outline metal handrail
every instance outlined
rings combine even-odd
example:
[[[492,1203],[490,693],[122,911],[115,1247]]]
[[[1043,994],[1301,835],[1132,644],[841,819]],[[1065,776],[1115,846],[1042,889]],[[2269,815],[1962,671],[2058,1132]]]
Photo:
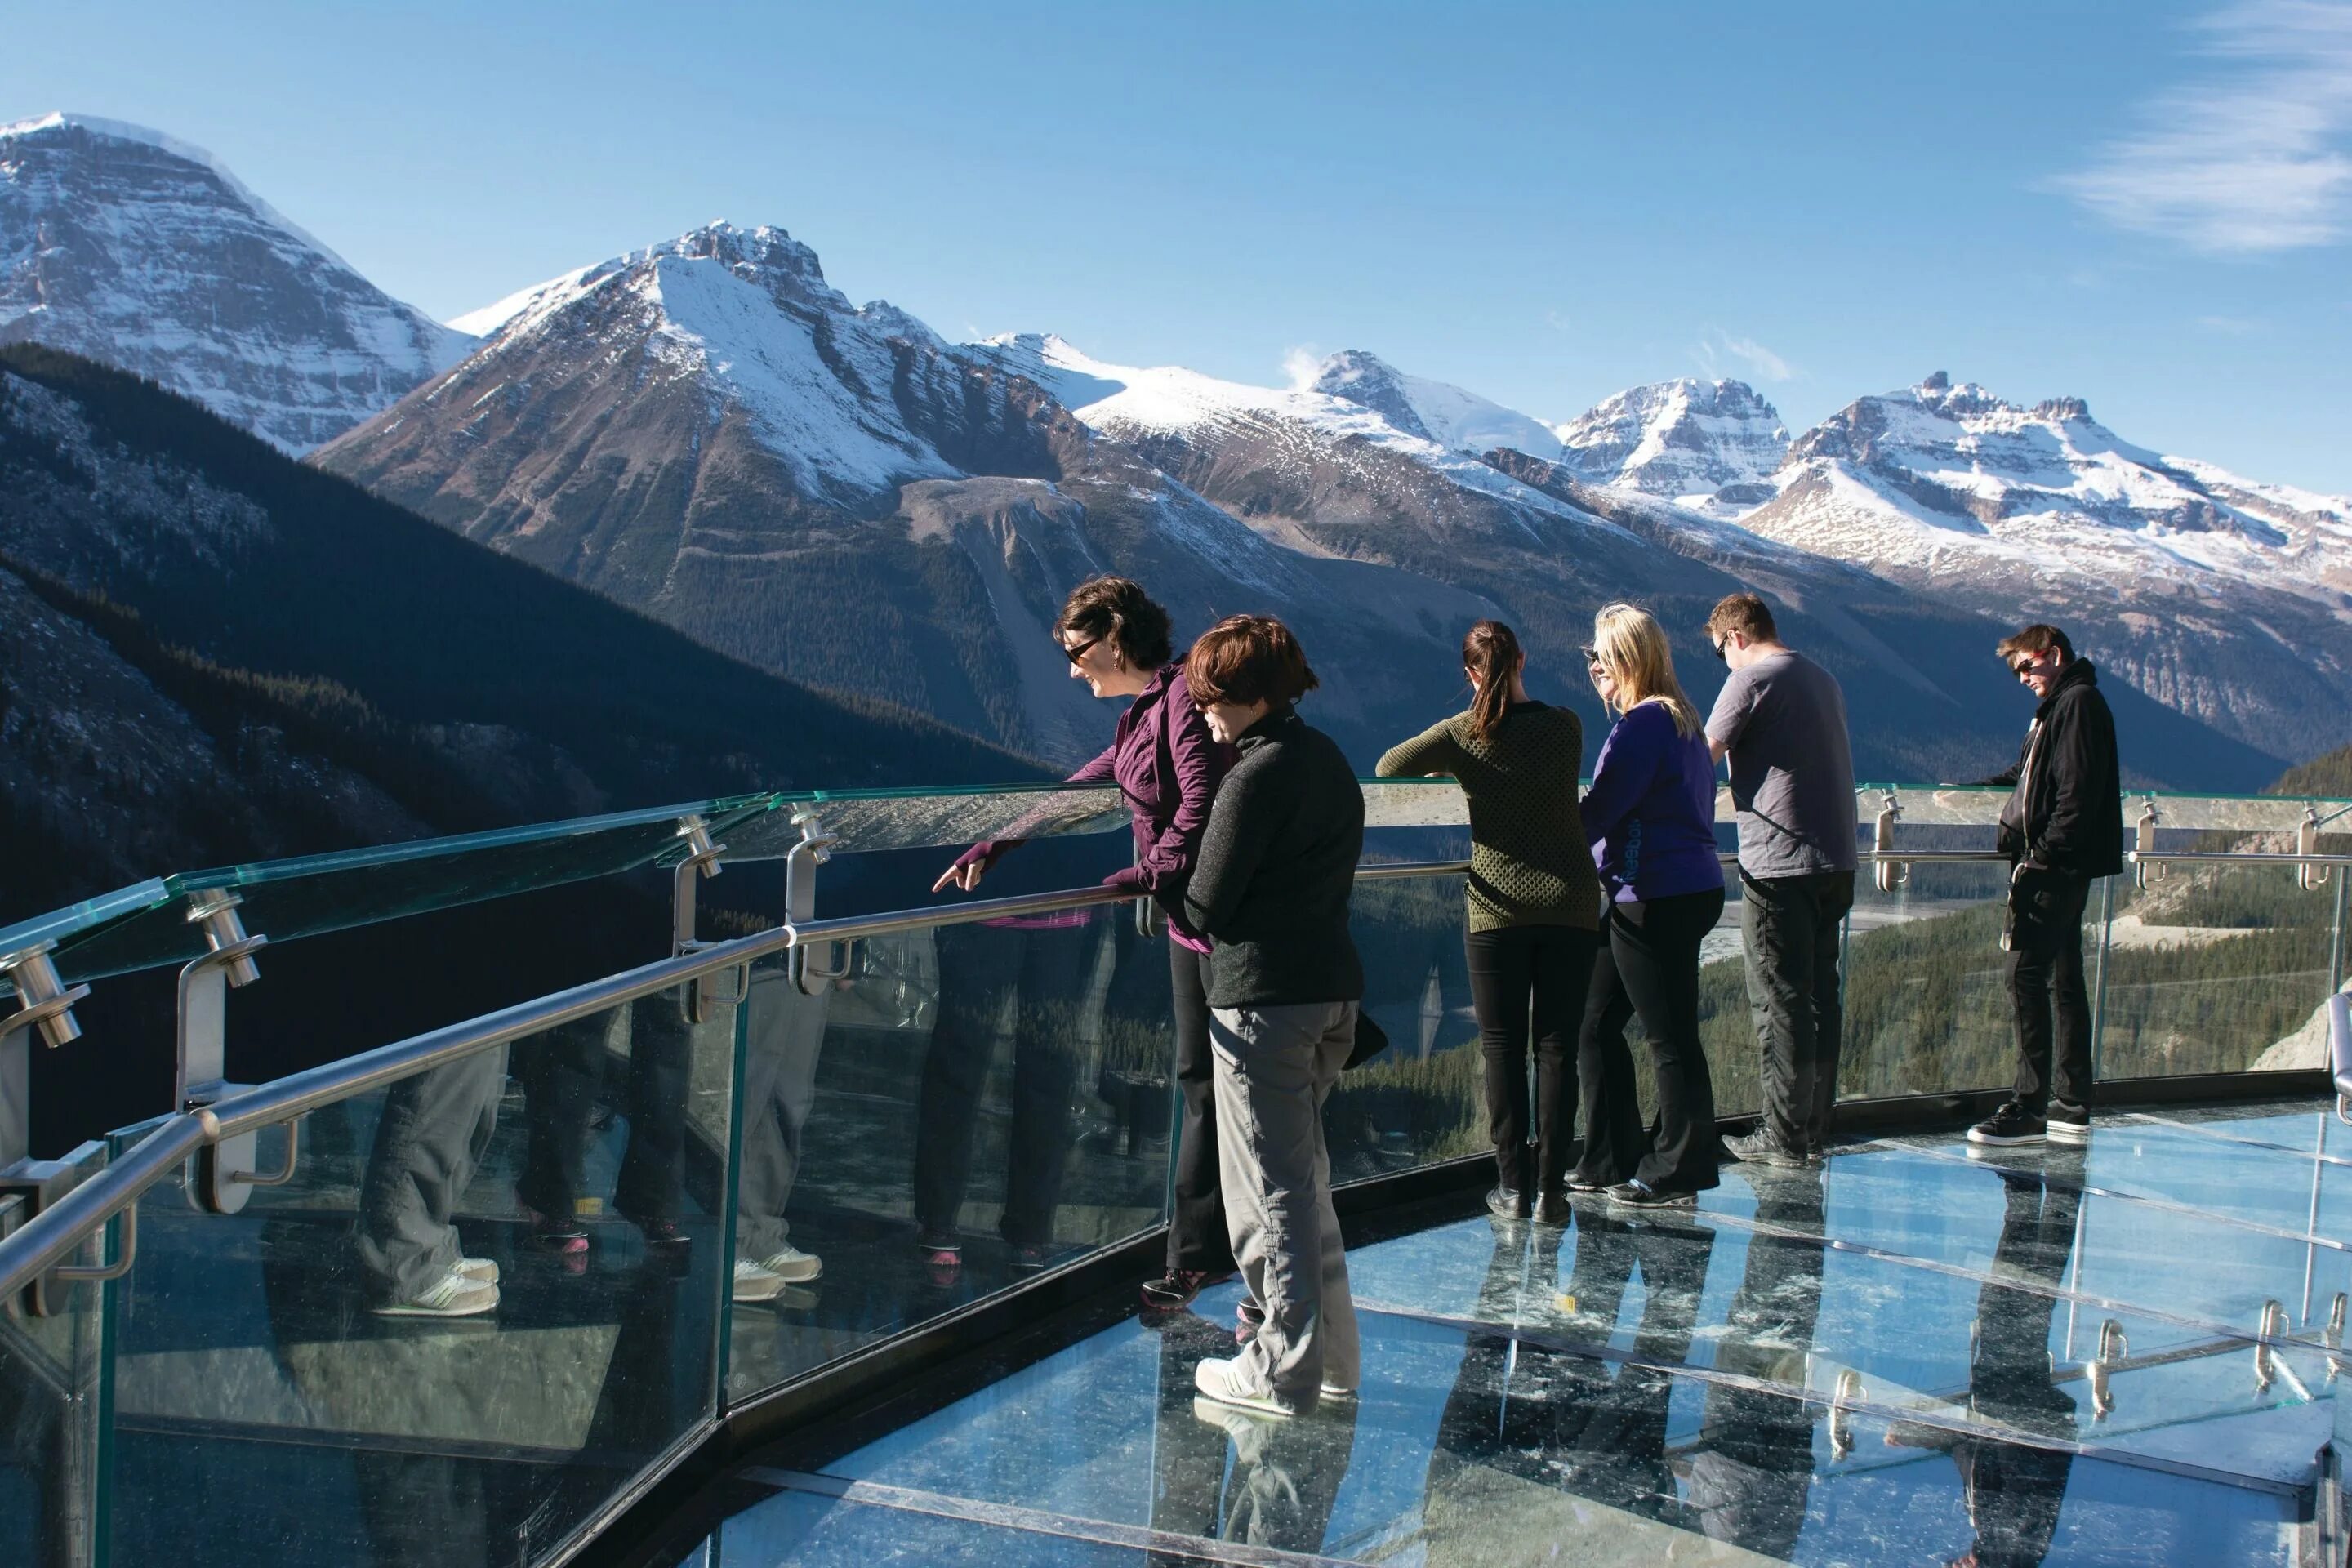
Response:
[[[2223,851],[2179,852],[2144,851],[2126,851],[2126,858],[2135,863],[2220,863],[2288,866],[2352,866],[2352,854],[2304,854],[2290,852],[2255,852],[2235,853]]]
[[[225,1098],[212,1106],[166,1118],[127,1152],[0,1241],[0,1301],[6,1301],[49,1270],[197,1149],[268,1127],[425,1070],[710,975],[799,947],[1108,905],[1142,897],[1129,889],[1097,886],[784,925],[608,976],[313,1068]],[[2186,853],[2132,856],[2133,859],[2352,866],[2352,856]],[[1360,865],[1358,880],[1381,881],[1467,873],[1468,859]],[[1916,863],[2000,861],[2009,857],[1989,850],[1866,850],[1858,858]]]

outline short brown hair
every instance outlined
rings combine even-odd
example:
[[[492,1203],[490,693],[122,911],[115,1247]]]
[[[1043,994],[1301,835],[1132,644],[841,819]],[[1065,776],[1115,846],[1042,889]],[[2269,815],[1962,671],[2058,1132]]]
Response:
[[[1263,700],[1276,707],[1287,706],[1319,684],[1293,633],[1280,621],[1268,616],[1243,615],[1227,617],[1205,632],[1193,646],[1186,660],[1185,674],[1192,699],[1198,707],[1222,702],[1247,706]]]
[[[2040,655],[2054,647],[2060,651],[2063,662],[2071,662],[2074,657],[2071,642],[2061,629],[2047,624],[2035,624],[2024,627],[1997,644],[1996,654],[2007,664],[2019,653]]]
[[[1724,596],[1713,608],[1703,628],[1711,644],[1718,643],[1727,634],[1738,633],[1750,643],[1778,642],[1777,627],[1772,613],[1764,600],[1753,593],[1742,591]]]
[[[1171,658],[1171,619],[1167,612],[1148,595],[1139,583],[1122,577],[1103,575],[1082,582],[1069,594],[1055,626],[1057,631],[1088,638],[1108,638],[1129,666],[1154,670]]]

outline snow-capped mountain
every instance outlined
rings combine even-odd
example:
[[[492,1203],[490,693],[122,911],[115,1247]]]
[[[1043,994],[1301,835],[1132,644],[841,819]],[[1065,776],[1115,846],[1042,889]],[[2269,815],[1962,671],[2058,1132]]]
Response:
[[[1349,350],[1325,359],[1312,381],[1312,390],[1370,408],[1400,431],[1454,451],[1478,455],[1501,447],[1548,459],[1559,456],[1562,442],[1553,427],[1453,384],[1404,374],[1370,353]]]
[[[1773,479],[1776,496],[1741,519],[1746,527],[1811,552],[1843,559],[1997,614],[2046,616],[2075,628],[2076,640],[2103,647],[2105,663],[2158,699],[2283,755],[2299,749],[2291,738],[2316,721],[2321,738],[2342,731],[2352,677],[2352,501],[2248,481],[2210,465],[2160,455],[2121,440],[2074,397],[2022,407],[1937,373],[1913,388],[1860,399],[1796,441]]]
[[[1790,438],[1776,410],[1749,386],[1735,380],[1707,382],[1685,378],[1629,389],[1556,429],[1567,463],[1596,483],[1675,499],[1729,516],[1770,498],[1769,479],[1788,451]]]
[[[188,395],[289,452],[301,453],[365,419],[467,351],[475,341],[386,296],[333,253],[256,197],[205,153],[144,128],[79,115],[54,114],[0,127],[0,342],[37,341],[132,370]]]
[[[1241,607],[1276,607],[1316,627],[1330,648],[1426,644],[1423,612],[1475,617],[1485,603],[1375,567],[1322,561],[1281,549],[1113,440],[1098,440],[1055,395],[1078,396],[1072,374],[1035,363],[1018,374],[988,354],[952,350],[919,321],[882,301],[857,307],[825,281],[815,254],[781,230],[717,224],[525,290],[469,320],[497,332],[462,364],[320,453],[316,460],[467,533],[636,605],[741,658],[827,687],[894,701],[1049,758],[1084,756],[1102,742],[1113,715],[1072,681],[1046,631],[1069,586],[1106,569],[1140,574],[1189,626]],[[1402,689],[1458,679],[1441,655],[1401,677],[1375,668],[1334,685],[1330,711],[1369,719]]]

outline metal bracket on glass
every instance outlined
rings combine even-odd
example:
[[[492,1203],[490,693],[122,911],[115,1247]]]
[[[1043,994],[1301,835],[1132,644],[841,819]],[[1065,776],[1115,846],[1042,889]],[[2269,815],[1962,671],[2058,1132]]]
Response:
[[[2151,793],[2137,823],[2135,848],[2137,887],[2146,891],[2153,882],[2164,879],[2169,871],[2168,867],[2153,858],[2158,854],[2157,833],[2161,816],[2155,796]]]
[[[786,856],[786,921],[796,927],[815,921],[816,868],[829,860],[836,837],[824,832],[814,810],[808,806],[795,807],[790,820],[803,835]],[[818,995],[833,982],[845,978],[852,973],[846,943],[826,942],[820,956],[817,946],[793,948],[787,957],[792,980],[803,994]]]
[[[1139,896],[1136,901],[1135,924],[1139,935],[1148,940],[1160,935],[1165,924],[1164,918],[1156,900],[1146,894]],[[1139,865],[1139,853],[1136,860]]]
[[[699,816],[690,816],[681,820],[677,835],[688,844],[688,853],[673,869],[673,956],[683,956],[703,945],[697,941],[697,886],[699,879],[718,876],[721,869],[719,859],[727,846],[712,842],[707,825]],[[719,999],[715,994],[715,975],[705,975],[689,984],[685,1003],[688,1023],[698,1024],[708,1021]]]
[[[2257,1329],[2258,1339],[2253,1348],[2256,1386],[2258,1392],[2266,1392],[2275,1381],[2279,1367],[2272,1342],[2285,1335],[2289,1327],[2288,1316],[2282,1301],[2273,1299],[2264,1300]]]
[[[0,1037],[36,1027],[47,1047],[54,1048],[79,1039],[81,1032],[70,1008],[90,994],[88,985],[64,987],[50,954],[55,943],[46,941],[31,947],[0,956],[0,978],[5,978],[15,989],[20,1005],[18,1012],[0,1020]]]
[[[2307,806],[2305,821],[2298,826],[2296,853],[2303,856],[2316,856],[2319,852],[2318,839],[2322,824],[2315,806]],[[2296,866],[2297,886],[2305,890],[2315,890],[2326,885],[2332,873],[2333,868],[2306,861]]]
[[[1842,1460],[1851,1456],[1856,1446],[1851,1424],[1850,1407],[1863,1400],[1865,1391],[1863,1377],[1856,1369],[1848,1366],[1839,1373],[1828,1414],[1827,1425],[1833,1458]]]
[[[38,1161],[19,1157],[0,1166],[0,1240],[73,1191],[100,1163],[98,1146],[87,1142],[63,1160]],[[125,1213],[121,1250],[113,1273],[100,1276],[81,1266],[50,1268],[26,1286],[21,1295],[25,1311],[34,1317],[56,1316],[64,1310],[66,1287],[79,1279],[116,1277],[127,1268],[135,1236],[134,1222]],[[21,1201],[12,1205],[5,1201],[12,1197]]]
[[[1891,892],[1907,883],[1909,865],[1887,858],[1894,847],[1895,826],[1903,811],[1896,793],[1890,789],[1885,794],[1877,818],[1874,836],[1874,885],[1879,892]]]
[[[247,933],[237,910],[242,900],[232,891],[217,888],[193,893],[185,920],[199,928],[208,949],[184,967],[178,980],[175,1106],[184,1111],[205,1108],[248,1087],[226,1080],[226,997],[227,990],[250,984],[259,977],[253,955],[268,942],[265,935]],[[190,1191],[192,1201],[205,1212],[229,1215],[241,1211],[255,1187],[282,1184],[293,1177],[298,1134],[289,1122],[287,1151],[278,1171],[265,1173],[257,1169],[258,1131],[243,1132],[206,1145],[196,1154],[196,1178]]]
[[[2111,1384],[2112,1371],[2128,1357],[2127,1339],[2120,1321],[2108,1318],[2101,1325],[2095,1355],[2084,1367],[2086,1379],[2091,1392],[2095,1420],[2104,1421],[2114,1412],[2115,1403]]]

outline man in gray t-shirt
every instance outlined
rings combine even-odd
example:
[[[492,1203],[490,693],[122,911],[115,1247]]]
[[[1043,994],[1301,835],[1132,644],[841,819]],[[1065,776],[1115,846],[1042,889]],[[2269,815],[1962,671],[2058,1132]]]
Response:
[[[1759,596],[1742,592],[1719,601],[1706,626],[1709,644],[1731,669],[1706,727],[1716,760],[1727,756],[1738,827],[1742,929],[1748,992],[1761,1051],[1762,1118],[1756,1131],[1727,1145],[1742,1159],[1770,1164],[1798,1164],[1820,1152],[1835,1098],[1843,1023],[1838,962],[1840,924],[1853,903],[1857,836],[1850,747],[1843,690],[1829,671],[1780,643],[1770,610]]]

